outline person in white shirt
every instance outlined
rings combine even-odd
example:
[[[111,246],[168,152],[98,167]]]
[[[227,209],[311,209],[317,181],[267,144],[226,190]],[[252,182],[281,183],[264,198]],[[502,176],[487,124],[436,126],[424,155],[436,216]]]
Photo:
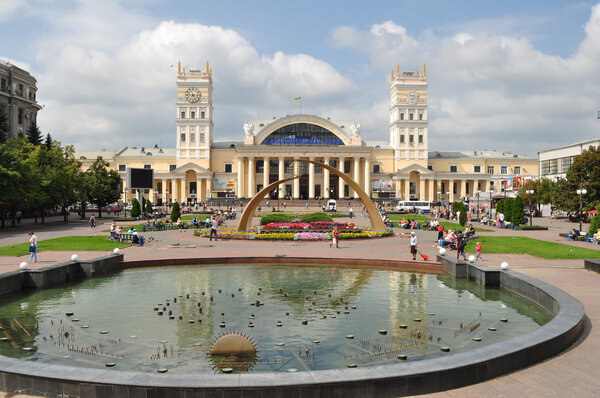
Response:
[[[30,243],[29,250],[30,254],[29,259],[29,261],[37,262],[37,255],[38,239],[37,234],[36,236],[34,232],[29,232],[29,238],[30,236],[29,243]]]
[[[416,260],[417,248],[418,242],[418,238],[414,231],[412,233],[411,231],[410,246],[410,250],[412,257],[413,260]]]

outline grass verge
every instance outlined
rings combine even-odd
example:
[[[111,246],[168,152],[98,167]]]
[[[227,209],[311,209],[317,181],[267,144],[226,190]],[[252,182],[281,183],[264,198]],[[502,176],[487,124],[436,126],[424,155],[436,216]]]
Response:
[[[511,253],[528,254],[539,257],[549,259],[565,259],[588,258],[599,258],[600,251],[592,249],[584,248],[557,243],[544,241],[526,237],[504,236],[481,236],[476,240],[482,243],[483,249],[483,256],[487,253]],[[466,252],[475,252],[476,241],[470,241],[467,246]]]
[[[38,245],[38,252],[49,251],[109,251],[115,248],[121,248],[133,245],[126,242],[122,243],[108,240],[106,236],[68,236],[40,241]],[[0,255],[7,256],[20,256],[28,253],[29,243],[22,243],[14,245],[0,247]]]

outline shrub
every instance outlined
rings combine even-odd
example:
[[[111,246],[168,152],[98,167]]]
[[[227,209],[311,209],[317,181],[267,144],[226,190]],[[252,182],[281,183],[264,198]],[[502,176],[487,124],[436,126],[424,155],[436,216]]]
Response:
[[[260,225],[264,225],[275,222],[292,222],[293,218],[289,215],[287,214],[283,214],[273,213],[262,217],[261,220]]]
[[[464,203],[456,201],[457,202],[453,202],[453,210],[455,213],[459,211],[460,211],[459,222],[460,225],[464,227],[466,225],[467,219],[467,209]]]
[[[176,222],[179,219],[181,215],[180,210],[180,206],[177,200],[173,204],[170,217],[172,222]]]
[[[144,208],[145,213],[150,214],[152,214],[153,213],[152,204],[150,201],[151,200],[146,200],[145,203],[145,210]]]
[[[141,214],[140,204],[138,200],[135,198],[133,198],[132,201],[131,216],[135,218],[139,217]]]
[[[524,224],[524,216],[525,218],[524,209],[524,205],[523,200],[521,196],[517,196],[517,197],[513,199],[512,215],[511,220],[515,225],[519,225]]]
[[[600,229],[600,214],[599,214],[595,216],[590,220],[590,221],[588,233],[592,235],[597,233],[598,229]]]
[[[333,220],[331,216],[325,213],[321,212],[316,212],[318,213],[311,213],[303,215],[300,220],[302,222],[308,222],[321,221],[332,222]]]

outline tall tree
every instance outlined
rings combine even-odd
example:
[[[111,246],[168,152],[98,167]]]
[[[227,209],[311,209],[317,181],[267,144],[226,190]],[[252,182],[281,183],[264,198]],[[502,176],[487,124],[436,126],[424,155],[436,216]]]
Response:
[[[567,174],[567,183],[565,187],[568,193],[574,198],[575,204],[575,210],[579,210],[579,197],[577,194],[577,189],[585,189],[588,193],[581,197],[584,211],[594,209],[600,205],[600,147],[591,146],[587,149],[582,151],[581,155],[575,156],[573,163]]]
[[[521,196],[517,196],[517,197],[513,199],[512,213],[511,222],[516,226],[523,224],[525,215],[524,212],[524,204],[523,199]]]
[[[132,201],[131,213],[131,217],[136,218],[140,216],[141,214],[141,206],[137,198],[133,198]]]
[[[144,212],[148,214],[152,214],[153,210],[151,201],[150,200],[146,200],[145,203],[145,207]]]
[[[178,201],[174,201],[173,204],[171,211],[170,218],[172,222],[176,222],[180,217],[181,216],[180,211],[180,206]]]
[[[119,174],[117,171],[108,169],[109,163],[103,160],[103,159],[100,155],[86,172],[86,177],[89,183],[89,200],[98,206],[99,214],[99,218],[102,217],[102,207],[115,202],[121,197],[121,191],[120,187],[122,182]]]
[[[53,141],[51,136],[49,132],[46,136],[45,142],[44,143],[46,147],[48,150],[51,149]]]
[[[9,135],[9,129],[8,118],[6,109],[6,105],[2,103],[0,103],[0,144],[4,142],[8,139]]]
[[[39,145],[41,144],[43,139],[42,137],[42,133],[37,125],[37,124],[34,120],[27,131],[27,138],[30,143],[34,145]]]

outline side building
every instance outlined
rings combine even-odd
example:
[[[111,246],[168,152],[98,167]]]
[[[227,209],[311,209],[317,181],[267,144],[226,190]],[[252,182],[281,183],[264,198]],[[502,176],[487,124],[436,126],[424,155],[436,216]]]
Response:
[[[560,147],[538,152],[539,170],[539,176],[542,178],[556,179],[561,178],[566,178],[566,175],[573,162],[575,156],[579,155],[591,146],[600,147],[600,137],[595,139],[580,142]]]
[[[0,104],[4,106],[8,121],[9,136],[5,138],[15,138],[20,135],[25,135],[30,126],[37,120],[37,112],[43,108],[37,102],[37,81],[30,73],[8,62],[0,62]]]
[[[390,86],[389,141],[366,141],[358,121],[336,121],[315,115],[299,114],[268,120],[247,121],[243,127],[243,139],[236,141],[220,141],[213,138],[212,70],[208,64],[203,70],[178,67],[175,107],[175,148],[126,147],[117,152],[78,152],[79,159],[90,164],[99,154],[124,176],[128,168],[151,168],[155,170],[155,187],[146,194],[152,202],[160,205],[175,202],[202,202],[215,198],[250,198],[267,185],[287,177],[301,175],[299,179],[282,184],[270,193],[270,198],[306,200],[329,198],[359,198],[357,194],[335,174],[302,159],[323,162],[349,175],[373,198],[379,200],[399,200],[450,201],[469,198],[480,192],[502,192],[509,197],[517,191],[523,179],[537,176],[537,160],[506,152],[486,151],[429,151],[427,80],[426,66],[414,72],[401,72],[399,66],[392,72]],[[124,186],[123,200],[128,203],[136,194]]]

